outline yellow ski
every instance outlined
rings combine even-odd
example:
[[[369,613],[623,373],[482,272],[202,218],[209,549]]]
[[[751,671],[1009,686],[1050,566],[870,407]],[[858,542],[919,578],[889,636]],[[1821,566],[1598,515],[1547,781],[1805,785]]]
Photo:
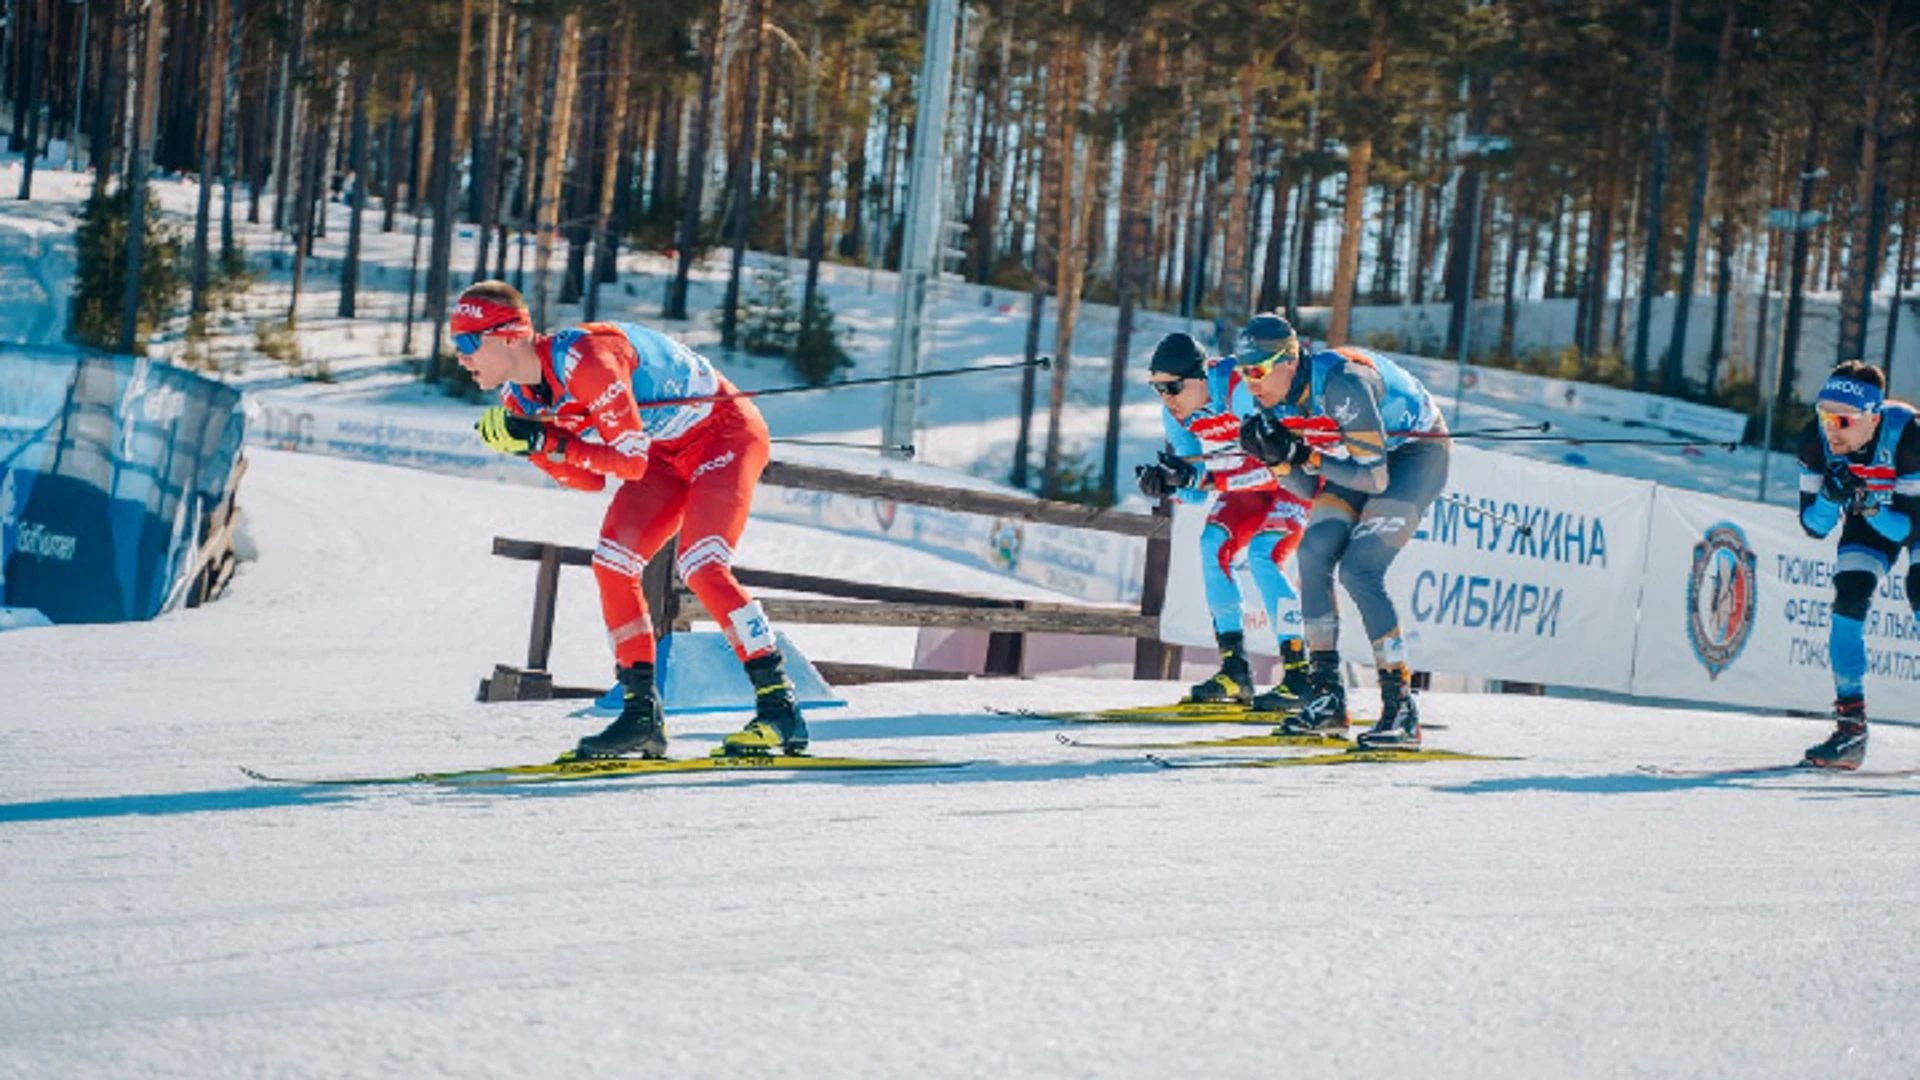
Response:
[[[1498,761],[1521,760],[1513,757],[1481,755],[1436,749],[1355,749],[1341,752],[1288,757],[1228,759],[1176,760],[1149,754],[1147,759],[1162,767],[1176,769],[1213,768],[1258,768],[1341,765],[1369,763],[1415,763],[1439,761]]]
[[[1286,735],[1251,735],[1211,739],[1176,741],[1150,741],[1128,742],[1084,741],[1059,732],[1055,737],[1061,744],[1078,748],[1131,750],[1193,749],[1284,747],[1315,748],[1350,748],[1353,744],[1344,736],[1325,733]]]
[[[1096,710],[994,710],[999,715],[1029,719],[1071,723],[1160,724],[1256,724],[1272,727],[1291,713],[1281,712],[1257,712],[1244,705],[1208,703],[1177,703],[1173,704]]]

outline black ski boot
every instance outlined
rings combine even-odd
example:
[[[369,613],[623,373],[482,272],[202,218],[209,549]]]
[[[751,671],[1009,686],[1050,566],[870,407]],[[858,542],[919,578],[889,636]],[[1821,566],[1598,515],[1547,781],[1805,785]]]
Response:
[[[782,653],[776,650],[768,654],[745,662],[746,671],[756,690],[756,718],[741,731],[725,737],[717,753],[721,755],[769,754],[777,750],[790,755],[803,754],[809,743],[808,730],[798,705],[794,686],[785,673]]]
[[[1272,731],[1276,735],[1298,735],[1313,734],[1344,735],[1349,726],[1345,690],[1337,652],[1314,652],[1310,665],[1304,704],[1298,713],[1286,719]]]
[[[1854,770],[1859,768],[1863,761],[1868,742],[1868,724],[1863,697],[1846,697],[1835,703],[1836,728],[1824,742],[1808,749],[1805,754],[1804,764],[1811,767],[1841,770]]]
[[[1421,744],[1420,722],[1407,671],[1404,667],[1382,668],[1379,674],[1382,703],[1382,715],[1372,728],[1358,736],[1357,743],[1361,749],[1418,749]]]
[[[624,691],[623,707],[618,717],[600,733],[581,739],[575,752],[577,758],[600,758],[622,756],[663,757],[668,743],[662,708],[655,689],[653,663],[641,663],[617,669],[619,681]]]
[[[1304,705],[1311,693],[1311,679],[1307,657],[1303,644],[1297,638],[1282,642],[1283,679],[1273,689],[1255,695],[1251,707],[1253,711],[1287,714],[1296,712]]]
[[[1192,687],[1183,704],[1234,704],[1249,705],[1253,701],[1252,676],[1244,648],[1244,635],[1240,632],[1216,632],[1216,640],[1221,662],[1221,669],[1208,679]]]

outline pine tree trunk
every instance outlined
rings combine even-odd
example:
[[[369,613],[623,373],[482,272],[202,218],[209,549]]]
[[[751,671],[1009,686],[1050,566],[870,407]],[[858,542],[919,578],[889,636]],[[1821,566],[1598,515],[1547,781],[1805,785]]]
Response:
[[[1511,196],[1508,200],[1510,226],[1504,265],[1501,326],[1498,347],[1498,355],[1511,358],[1514,354],[1515,325],[1517,316],[1516,301],[1516,287],[1521,235],[1531,231],[1531,224],[1513,204]]]
[[[615,238],[611,231],[618,174],[630,95],[631,30],[623,21],[612,32],[615,37],[610,102],[600,179],[599,199],[595,221],[595,234],[598,240],[594,270],[587,285],[584,316],[589,322],[598,318],[598,299],[600,282],[612,270],[615,259]]]
[[[1776,392],[1783,406],[1796,398],[1797,355],[1802,325],[1810,232],[1805,229],[1795,229],[1791,247],[1790,280],[1785,319],[1783,349]],[[1820,98],[1816,96],[1812,103],[1812,114],[1806,139],[1797,207],[1802,221],[1811,206],[1812,174],[1818,160],[1823,118]]]
[[[1087,74],[1081,34],[1077,27],[1062,35],[1055,59],[1062,73],[1058,96],[1049,95],[1052,112],[1049,135],[1049,148],[1057,150],[1061,176],[1055,190],[1057,205],[1054,215],[1056,255],[1054,293],[1057,300],[1055,344],[1049,394],[1049,424],[1042,473],[1043,497],[1059,495],[1063,444],[1062,424],[1084,268],[1083,217],[1085,181],[1091,170],[1080,166],[1078,120]],[[1073,0],[1064,0],[1063,10],[1070,14]]]
[[[582,303],[585,293],[587,252],[593,237],[591,208],[597,204],[599,186],[595,160],[604,154],[608,133],[604,109],[582,107],[575,110],[572,166],[567,175],[561,213],[568,248],[558,299],[562,305]],[[583,71],[582,102],[604,103],[610,75],[610,43],[603,32],[588,37],[582,56]]]
[[[1359,274],[1360,245],[1364,228],[1364,209],[1374,148],[1372,128],[1363,128],[1349,142],[1346,187],[1342,219],[1342,229],[1335,270],[1327,343],[1334,345],[1346,344],[1350,337],[1352,308]],[[1362,103],[1373,104],[1384,76],[1388,45],[1389,15],[1387,0],[1369,0],[1370,28],[1368,61],[1356,94]]]
[[[699,94],[688,157],[687,176],[683,197],[682,214],[677,243],[676,271],[668,286],[662,318],[684,320],[688,317],[687,296],[691,267],[698,244],[704,181],[707,167],[709,128],[715,90],[715,57],[723,31],[716,31],[702,49],[702,65]]]
[[[22,145],[24,152],[23,172],[17,199],[30,200],[33,175],[41,136],[41,112],[40,89],[43,78],[43,58],[47,49],[46,15],[34,10],[39,5],[33,0],[27,0],[23,5],[30,13],[31,31],[27,41],[30,55],[24,91],[17,97],[17,103],[24,108],[26,115],[26,132]],[[15,139],[20,140],[19,113],[16,109]]]
[[[204,315],[207,310],[206,293],[209,286],[210,236],[212,224],[212,196],[216,164],[220,156],[224,131],[224,109],[226,94],[214,86],[224,75],[223,50],[210,47],[206,50],[203,84],[206,99],[200,156],[199,189],[192,252],[190,311],[196,315]],[[223,42],[227,35],[228,0],[213,0],[213,23],[210,29],[210,41]]]
[[[1842,282],[1838,360],[1864,356],[1873,282],[1882,234],[1872,226],[1880,184],[1880,161],[1886,105],[1897,42],[1892,20],[1895,0],[1879,0],[1873,14],[1859,165],[1855,177],[1855,192],[1849,211],[1847,270]]]
[[[551,91],[547,105],[550,122],[549,144],[542,156],[543,161],[562,162],[566,160],[573,118],[581,45],[581,15],[571,14],[563,20],[555,53]],[[548,298],[550,294],[551,263],[558,232],[558,218],[562,169],[549,165],[544,170],[535,208],[536,242],[533,300],[535,324],[542,327],[548,326]]]
[[[1109,505],[1118,501],[1121,472],[1119,458],[1122,407],[1130,369],[1135,303],[1151,269],[1145,249],[1151,229],[1148,206],[1157,145],[1153,128],[1145,124],[1124,133],[1121,189],[1119,193],[1119,231],[1116,242],[1115,281],[1117,296],[1117,318],[1110,366],[1106,426],[1102,460],[1102,490]],[[1150,45],[1137,50],[1138,62],[1133,77],[1135,89],[1159,87],[1161,54],[1157,47]]]
[[[830,69],[837,74],[829,94],[824,116],[818,119],[810,140],[817,156],[811,194],[811,211],[805,247],[806,270],[801,305],[799,341],[810,342],[814,329],[821,263],[824,257],[826,232],[832,186],[835,141],[841,126],[849,81],[846,48],[836,48]]]
[[[1251,289],[1246,270],[1246,256],[1253,230],[1251,219],[1252,208],[1247,197],[1253,186],[1254,137],[1257,108],[1258,78],[1264,65],[1251,58],[1240,71],[1238,79],[1232,172],[1232,189],[1224,247],[1224,264],[1221,277],[1222,293],[1221,312],[1235,335],[1251,314]]]
[[[306,0],[291,0],[290,18],[292,38],[289,52],[283,59],[281,74],[281,108],[276,139],[278,148],[274,164],[275,199],[273,225],[276,232],[286,229],[290,180],[298,169],[296,158],[303,121],[305,95],[298,90],[295,80],[304,79],[307,11]]]
[[[527,158],[525,117],[529,92],[526,76],[528,72],[542,70],[534,61],[533,50],[535,35],[531,16],[516,16],[512,77],[504,140],[497,158],[505,160],[505,168],[495,168],[499,178],[492,195],[498,242],[492,278],[505,281],[509,242],[508,220],[512,219],[523,242],[519,245],[523,250],[529,204],[524,180]]]
[[[1034,280],[1031,295],[1025,354],[1029,366],[1023,370],[1020,429],[1016,441],[1013,469],[1014,486],[1025,488],[1028,483],[1028,463],[1032,439],[1032,418],[1038,391],[1032,362],[1037,359],[1046,297],[1058,280],[1060,213],[1060,190],[1065,187],[1063,177],[1070,175],[1071,167],[1063,163],[1058,115],[1070,108],[1061,104],[1072,81],[1064,74],[1062,46],[1057,42],[1048,49],[1044,93],[1033,114],[1042,121],[1038,148],[1033,251]],[[1043,464],[1040,481],[1044,488],[1051,484]],[[1032,136],[1035,127],[1030,123],[1024,129]]]
[[[1661,245],[1664,238],[1663,206],[1669,150],[1676,46],[1682,11],[1682,0],[1671,0],[1657,106],[1651,173],[1647,183],[1645,253],[1632,360],[1634,390],[1645,391],[1648,380],[1652,301],[1659,287]],[[1676,369],[1662,383],[1679,381]],[[1663,364],[1663,376],[1670,365]]]
[[[148,164],[157,105],[164,0],[149,0],[141,44],[139,67],[133,84],[135,93],[127,172],[130,197],[121,326],[117,352],[125,355],[144,354],[145,348],[138,336],[146,217],[148,213]]]
[[[454,156],[455,147],[464,146],[469,104],[469,70],[472,41],[473,0],[460,0],[455,84],[450,101],[441,111],[443,120],[435,134],[435,168],[434,231],[429,262],[426,315],[432,324],[431,349],[426,367],[428,381],[437,383],[444,373],[442,346],[451,289],[451,266],[458,188],[458,166]]]
[[[469,211],[476,224],[477,239],[475,267],[472,276],[474,280],[487,279],[495,203],[498,145],[499,100],[498,85],[504,60],[502,52],[504,42],[502,0],[490,0],[483,47],[482,100],[472,142],[473,152],[472,206]]]
[[[740,284],[750,224],[755,134],[757,130],[765,0],[748,0],[745,87],[733,166],[730,170],[733,186],[729,219],[732,227],[732,254],[722,313],[721,333],[722,347],[731,350],[737,346],[738,308],[741,290]]]
[[[368,141],[366,99],[370,78],[366,70],[355,71],[353,83],[353,100],[350,141],[350,168],[355,178],[350,211],[348,239],[341,272],[339,301],[337,313],[341,318],[352,318],[356,316],[357,289],[362,243],[363,220],[368,184],[367,173]]]
[[[1288,175],[1284,164],[1288,157],[1283,153],[1270,185],[1271,215],[1263,263],[1261,284],[1256,308],[1261,312],[1274,311],[1280,303],[1282,285],[1281,281],[1287,241],[1289,190]]]

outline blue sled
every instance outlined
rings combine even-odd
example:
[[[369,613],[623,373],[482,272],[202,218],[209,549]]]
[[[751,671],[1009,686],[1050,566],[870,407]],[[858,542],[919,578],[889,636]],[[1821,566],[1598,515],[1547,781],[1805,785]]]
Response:
[[[689,714],[730,711],[753,711],[755,698],[753,687],[725,635],[717,631],[673,633],[661,642],[656,660],[663,706],[668,714]],[[786,660],[786,670],[794,685],[803,710],[843,706],[847,703],[831,689],[810,662],[784,634],[776,631],[776,641]],[[595,701],[590,713],[612,715],[619,711],[623,695],[617,685]]]

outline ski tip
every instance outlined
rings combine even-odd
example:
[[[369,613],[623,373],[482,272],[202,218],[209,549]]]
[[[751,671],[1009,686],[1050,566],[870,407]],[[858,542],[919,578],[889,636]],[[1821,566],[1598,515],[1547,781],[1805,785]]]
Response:
[[[1071,746],[1076,745],[1075,740],[1071,737],[1063,733],[1056,733],[1055,738],[1060,745]]]

